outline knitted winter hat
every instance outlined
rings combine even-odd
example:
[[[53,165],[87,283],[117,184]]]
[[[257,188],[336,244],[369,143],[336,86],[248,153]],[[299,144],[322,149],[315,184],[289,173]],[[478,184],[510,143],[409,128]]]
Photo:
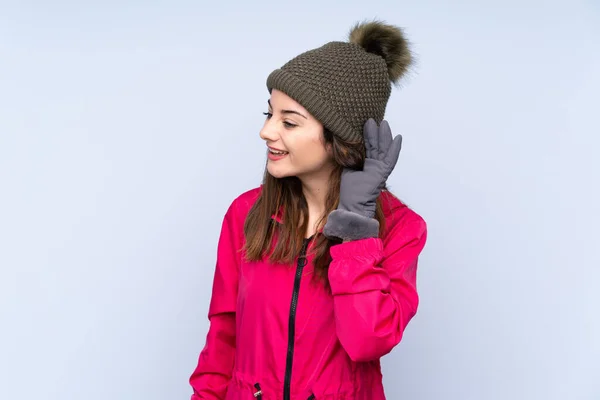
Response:
[[[302,53],[271,73],[267,79],[267,87],[270,93],[274,89],[280,90],[302,105],[306,109],[329,130],[342,139],[353,141],[363,141],[363,125],[369,118],[373,118],[379,123],[384,117],[387,102],[391,93],[391,83],[397,83],[407,70],[413,60],[401,28],[376,21],[355,24],[351,29],[348,36],[349,42],[334,41],[317,48]]]

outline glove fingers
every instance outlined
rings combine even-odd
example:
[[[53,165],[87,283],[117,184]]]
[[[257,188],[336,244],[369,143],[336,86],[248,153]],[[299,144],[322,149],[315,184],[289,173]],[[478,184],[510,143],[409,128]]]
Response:
[[[379,130],[379,138],[377,159],[384,160],[389,151],[392,144],[393,138],[391,130],[388,122],[384,120],[380,125]]]
[[[391,173],[396,164],[398,160],[402,145],[402,135],[398,134],[393,140],[392,144],[389,149],[385,157],[385,162],[388,168],[388,171]]]
[[[373,118],[369,118],[365,124],[364,129],[364,139],[367,152],[366,154],[367,158],[372,158],[377,157],[378,151],[378,128],[376,123]]]

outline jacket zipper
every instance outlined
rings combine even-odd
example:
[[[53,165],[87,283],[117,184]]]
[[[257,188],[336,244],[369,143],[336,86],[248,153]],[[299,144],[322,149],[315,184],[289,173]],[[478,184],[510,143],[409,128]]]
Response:
[[[307,264],[306,255],[307,246],[310,239],[304,239],[303,245],[300,254],[298,258],[293,291],[290,309],[288,328],[288,344],[286,362],[283,397],[284,400],[290,400],[291,394],[290,395],[291,378],[294,352],[295,332],[295,326],[296,312],[301,279],[304,266]]]
[[[258,400],[262,400],[262,392],[261,387],[259,383],[255,383],[254,386],[256,388],[257,392],[254,393],[254,397]]]

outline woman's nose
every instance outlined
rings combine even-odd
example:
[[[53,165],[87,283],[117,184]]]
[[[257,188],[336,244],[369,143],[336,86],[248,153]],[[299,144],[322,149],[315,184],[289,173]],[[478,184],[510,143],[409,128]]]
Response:
[[[264,125],[260,132],[260,136],[263,140],[267,141],[272,142],[276,141],[279,137],[279,135],[275,126],[276,125],[270,122],[272,121],[267,120]]]

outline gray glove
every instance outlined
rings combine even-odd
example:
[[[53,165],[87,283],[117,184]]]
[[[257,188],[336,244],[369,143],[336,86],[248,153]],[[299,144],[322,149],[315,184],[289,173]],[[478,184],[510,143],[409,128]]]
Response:
[[[379,222],[374,218],[376,209],[376,201],[388,178],[397,163],[402,144],[402,135],[397,135],[394,139],[387,121],[383,121],[379,127],[373,119],[369,119],[364,126],[364,135],[366,151],[366,157],[363,169],[359,170],[346,169],[342,172],[339,204],[336,210],[330,213],[323,232],[327,237],[345,240],[354,240],[379,236]]]

